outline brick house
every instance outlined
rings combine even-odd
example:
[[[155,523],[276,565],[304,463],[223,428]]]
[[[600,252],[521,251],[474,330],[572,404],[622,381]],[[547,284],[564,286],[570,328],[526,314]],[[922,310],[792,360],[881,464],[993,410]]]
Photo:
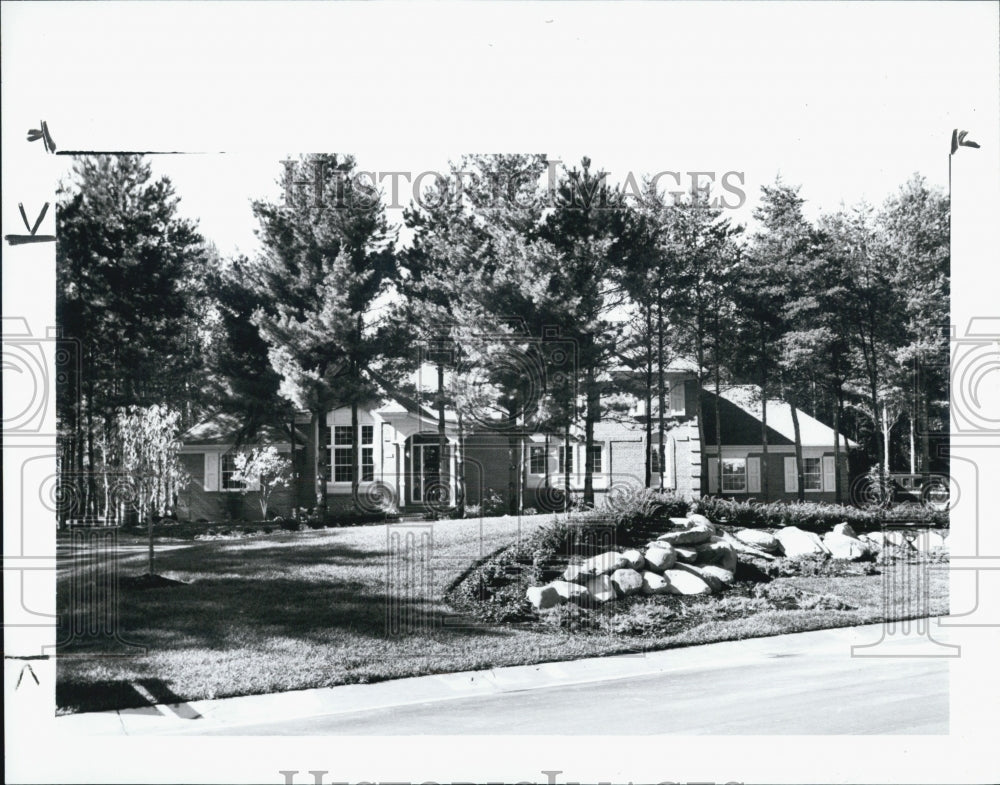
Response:
[[[316,495],[309,477],[317,448],[329,510],[376,511],[389,501],[404,513],[451,505],[463,483],[468,505],[499,500],[501,507],[516,508],[516,495],[521,492],[521,508],[560,510],[567,467],[572,492],[583,492],[586,451],[581,427],[571,429],[568,445],[563,434],[534,433],[522,439],[480,423],[459,432],[456,414],[446,411],[446,447],[441,449],[436,411],[387,386],[382,398],[359,410],[359,498],[355,506],[351,496],[351,409],[333,409],[317,427],[305,412],[296,417],[295,467],[303,479],[296,488],[274,493],[270,507],[283,515],[293,507],[313,507]],[[743,499],[773,500],[798,498],[791,407],[781,400],[768,400],[768,457],[762,453],[760,390],[747,385],[724,388],[718,402],[722,452],[720,463],[716,443],[715,394],[707,388],[701,391],[702,423],[699,427],[697,378],[690,366],[679,362],[664,372],[668,385],[665,442],[660,461],[657,408],[653,408],[651,487],[669,490],[691,499],[707,494]],[[192,479],[181,500],[188,517],[214,519],[235,511],[256,502],[252,488],[246,493],[231,477],[235,422],[218,417],[186,433],[181,458]],[[642,487],[645,483],[646,414],[643,400],[625,397],[625,403],[596,424],[593,449],[595,497],[599,499],[616,488]],[[799,410],[806,500],[834,501],[834,430]],[[257,442],[275,444],[280,451],[293,453],[287,433],[267,428]],[[848,498],[847,452],[858,445],[841,436],[841,498]]]

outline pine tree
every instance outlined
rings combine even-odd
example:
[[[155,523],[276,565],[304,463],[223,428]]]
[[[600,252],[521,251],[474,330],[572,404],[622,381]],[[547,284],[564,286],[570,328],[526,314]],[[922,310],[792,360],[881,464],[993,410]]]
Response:
[[[254,202],[253,209],[260,226],[258,233],[263,249],[254,274],[261,297],[273,304],[273,309],[259,308],[253,318],[267,347],[271,365],[280,378],[279,393],[297,407],[310,412],[317,447],[312,473],[318,489],[317,505],[326,511],[326,478],[319,459],[319,436],[323,418],[330,409],[349,406],[352,420],[352,498],[357,502],[360,479],[359,460],[360,451],[359,406],[377,397],[378,387],[371,376],[387,353],[377,302],[395,273],[394,237],[387,224],[381,196],[355,178],[353,157],[318,153],[287,164],[285,172],[290,183],[307,182],[311,188],[290,188],[283,203]]]

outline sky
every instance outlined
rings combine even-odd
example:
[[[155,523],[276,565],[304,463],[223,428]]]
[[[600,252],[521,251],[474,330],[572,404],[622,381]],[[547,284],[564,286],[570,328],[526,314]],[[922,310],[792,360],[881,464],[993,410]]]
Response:
[[[625,4],[616,24],[608,24],[602,4],[502,4],[475,8],[391,6],[353,6],[350,13],[306,6],[311,24],[296,23],[269,3],[252,4],[259,24],[244,30],[216,3],[198,4],[193,25],[156,3],[145,9],[59,6],[61,25],[49,27],[41,44],[75,65],[62,73],[49,105],[70,110],[47,116],[68,149],[103,149],[122,138],[133,149],[202,151],[205,155],[157,157],[156,170],[172,176],[184,210],[226,254],[255,247],[250,198],[276,194],[279,161],[295,152],[353,152],[361,168],[377,172],[441,170],[464,152],[540,152],[572,164],[586,154],[615,177],[664,171],[743,172],[748,200],[733,218],[747,222],[761,186],[776,178],[801,186],[810,216],[864,199],[877,205],[916,171],[934,185],[947,188],[948,145],[953,127],[988,133],[996,100],[995,79],[969,76],[996,74],[996,12],[990,3],[749,3]],[[100,23],[106,15],[114,45],[92,55],[76,32],[79,25]],[[125,95],[136,108],[101,132],[99,119]],[[4,40],[14,63],[38,63],[39,55],[17,58],[23,39]],[[14,71],[8,81],[16,92],[33,80]],[[103,87],[110,71],[121,84],[118,94]]]

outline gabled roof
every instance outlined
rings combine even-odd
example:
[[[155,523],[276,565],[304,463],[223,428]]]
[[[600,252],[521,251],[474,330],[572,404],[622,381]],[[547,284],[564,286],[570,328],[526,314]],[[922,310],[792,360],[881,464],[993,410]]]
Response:
[[[226,412],[219,412],[192,427],[182,435],[181,440],[185,445],[231,445],[235,443],[243,428],[243,421],[237,415]],[[284,444],[289,442],[288,432],[270,425],[266,425],[259,428],[254,438],[242,442],[246,444]],[[299,445],[305,444],[307,437],[301,430],[296,429],[296,438]]]
[[[761,389],[755,385],[728,385],[720,390],[720,414],[722,422],[723,444],[756,444],[760,442],[760,427],[763,416]],[[794,445],[794,430],[791,405],[779,399],[767,398],[767,413],[768,439],[770,444]],[[810,416],[800,408],[797,410],[802,447],[832,447],[834,443],[834,429]],[[714,403],[714,391],[706,387],[703,391],[703,411],[706,439],[710,444],[714,439],[715,430]],[[841,435],[842,443],[849,448],[857,448],[858,444]]]

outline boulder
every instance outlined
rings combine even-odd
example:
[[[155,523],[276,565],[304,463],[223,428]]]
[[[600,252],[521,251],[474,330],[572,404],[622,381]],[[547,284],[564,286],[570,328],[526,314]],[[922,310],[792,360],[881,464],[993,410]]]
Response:
[[[658,573],[646,570],[642,575],[642,592],[649,595],[669,593],[671,584],[668,580]]]
[[[718,579],[724,586],[730,586],[735,580],[735,572],[716,565],[706,565],[699,567],[702,576],[707,582],[707,577],[711,576]]]
[[[871,547],[857,538],[834,532],[830,532],[823,537],[823,544],[827,547],[833,558],[854,561],[860,560],[871,554]]]
[[[842,535],[853,538],[858,539],[858,535],[848,522],[837,523],[833,528],[833,532]]]
[[[776,555],[746,544],[727,532],[723,532],[722,536],[725,541],[732,545],[735,550],[739,553],[750,555],[766,560],[774,560]],[[779,549],[778,553],[780,553],[780,542]]]
[[[859,539],[860,539],[880,548],[884,547],[887,543],[885,536],[880,530],[876,532],[871,532],[860,535]]]
[[[661,572],[674,566],[677,560],[677,556],[673,547],[665,543],[650,546],[645,554],[645,560],[647,569]]]
[[[528,587],[526,594],[527,598],[536,610],[541,610],[557,606],[562,604],[566,601],[559,593],[556,588],[551,585],[536,587]]]
[[[555,589],[558,594],[567,602],[573,602],[579,604],[585,604],[589,598],[589,592],[585,587],[577,583],[556,580],[550,583],[549,586]]]
[[[634,570],[642,570],[645,562],[643,554],[639,550],[633,549],[623,551],[622,555],[628,562],[628,567]]]
[[[698,553],[696,549],[687,547],[676,547],[674,550],[677,562],[694,563],[698,557]]]
[[[725,586],[718,576],[714,575],[698,565],[691,565],[682,563],[677,565],[676,569],[695,576],[705,583],[710,589],[712,593],[720,592]]]
[[[584,565],[569,565],[564,571],[561,578],[565,581],[581,584],[584,584],[595,576],[595,573],[589,568]]]
[[[731,544],[721,537],[713,537],[710,542],[697,546],[697,565],[714,565],[719,566],[728,571],[735,572],[738,561],[736,550]]]
[[[743,529],[735,532],[734,537],[743,543],[752,547],[768,553],[776,553],[780,551],[780,544],[773,534],[765,531],[752,529]]]
[[[903,548],[907,550],[913,549],[913,546],[903,532],[899,531],[888,531],[884,533],[884,539],[887,544]]]
[[[614,600],[616,597],[616,592],[610,576],[606,575],[600,575],[587,582],[586,587],[590,596],[597,602],[602,603]]]
[[[934,530],[920,531],[912,544],[919,552],[927,552],[939,548],[948,548],[946,539],[942,533]]]
[[[689,522],[706,527],[714,534],[717,534],[715,526],[707,517],[702,514],[696,513],[689,513],[686,519]]]
[[[673,546],[688,546],[700,544],[708,541],[714,533],[714,529],[704,525],[695,523],[688,528],[669,531],[657,537],[659,542],[665,542]],[[671,521],[678,520],[687,521],[687,519],[671,519]]]
[[[642,590],[643,584],[643,577],[641,573],[633,569],[627,568],[623,568],[615,571],[611,576],[611,582],[614,587],[620,596],[628,596],[637,593]]]
[[[778,530],[775,534],[776,539],[780,542],[784,555],[790,558],[795,558],[818,554],[828,553],[828,550],[818,535],[803,530],[793,526],[789,526]]]
[[[712,591],[710,586],[698,575],[693,572],[682,569],[670,569],[665,572],[663,577],[669,581],[670,585],[670,594],[689,595],[709,594]]]
[[[583,567],[595,575],[609,574],[618,569],[629,567],[629,562],[621,553],[614,551],[610,551],[605,553],[594,556],[584,562]]]

